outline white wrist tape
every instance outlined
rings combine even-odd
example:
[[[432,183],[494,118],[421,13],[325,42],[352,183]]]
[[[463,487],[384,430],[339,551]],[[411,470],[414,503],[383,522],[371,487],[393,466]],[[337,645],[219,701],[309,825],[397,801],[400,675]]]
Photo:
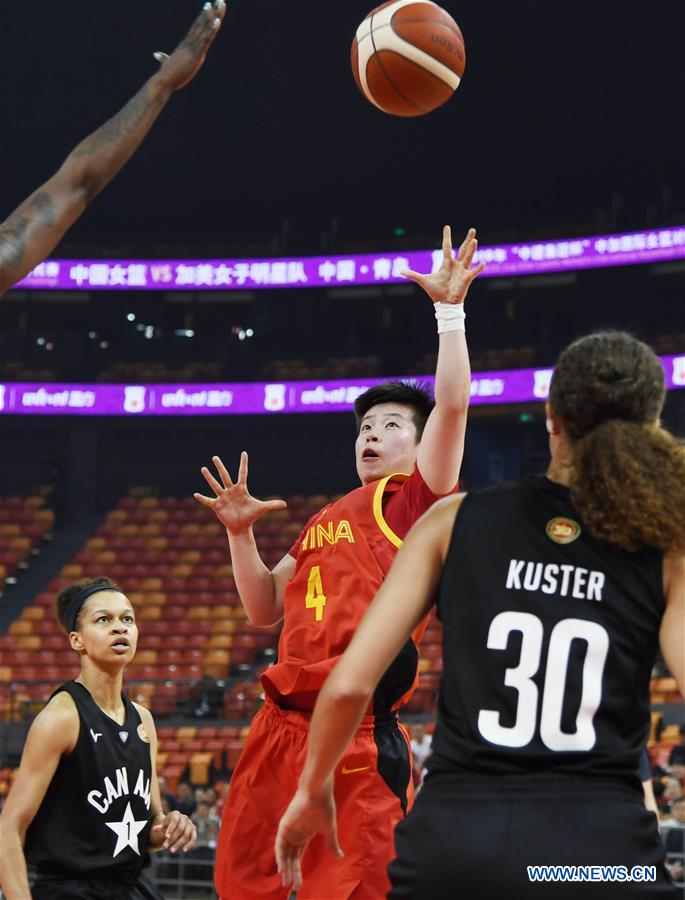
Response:
[[[439,334],[454,331],[465,331],[465,313],[463,304],[452,304],[437,302],[434,304],[435,310],[435,317],[438,324],[437,329]]]

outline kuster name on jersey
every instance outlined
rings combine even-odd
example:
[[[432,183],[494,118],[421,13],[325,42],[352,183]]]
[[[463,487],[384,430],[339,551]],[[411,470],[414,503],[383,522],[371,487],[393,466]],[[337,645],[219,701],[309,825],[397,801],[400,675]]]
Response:
[[[574,598],[601,601],[606,578],[603,572],[565,564],[545,563],[511,559],[505,587],[510,590],[541,591],[546,594],[557,594],[563,597],[570,596]]]
[[[105,791],[91,790],[87,796],[88,802],[101,813],[106,813],[112,802],[122,796],[130,796],[128,773],[125,767],[116,768],[113,780],[105,776],[103,784]],[[144,771],[140,769],[133,791],[134,795],[140,796],[145,801],[146,809],[150,809],[150,779],[145,777]]]

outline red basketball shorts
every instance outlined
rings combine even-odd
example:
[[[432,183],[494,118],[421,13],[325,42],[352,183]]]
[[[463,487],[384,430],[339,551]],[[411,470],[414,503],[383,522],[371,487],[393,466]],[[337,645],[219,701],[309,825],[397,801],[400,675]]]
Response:
[[[390,887],[386,869],[394,854],[393,832],[397,823],[404,818],[413,802],[410,743],[406,732],[393,716],[365,718],[349,749],[336,770],[334,790],[338,817],[338,838],[345,858],[334,857],[320,835],[313,839],[302,858],[303,887],[298,893],[298,900],[378,900],[385,897]],[[292,890],[283,887],[276,868],[274,845],[279,821],[293,796],[305,761],[310,714],[283,710],[268,700],[253,721],[245,747],[231,779],[220,830],[216,858],[215,885],[221,900],[285,900]]]

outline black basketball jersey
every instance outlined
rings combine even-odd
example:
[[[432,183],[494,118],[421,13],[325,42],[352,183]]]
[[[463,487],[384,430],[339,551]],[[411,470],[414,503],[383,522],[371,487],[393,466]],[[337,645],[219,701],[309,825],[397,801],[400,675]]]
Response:
[[[634,781],[649,727],[649,681],[658,643],[658,632],[664,608],[661,553],[651,549],[631,554],[592,536],[570,502],[569,489],[540,476],[530,476],[466,495],[457,515],[439,590],[438,611],[444,627],[444,668],[430,771],[459,768],[486,773],[519,773],[528,771],[616,776]]]
[[[71,753],[62,757],[37,814],[27,832],[26,847],[27,859],[38,867],[39,873],[91,877],[139,872],[149,864],[148,845],[151,824],[150,803],[151,766],[150,744],[137,711],[129,699],[122,694],[126,712],[125,722],[122,726],[97,707],[86,687],[72,680],[58,688],[53,695],[65,690],[73,698],[79,714],[80,730],[75,748]]]

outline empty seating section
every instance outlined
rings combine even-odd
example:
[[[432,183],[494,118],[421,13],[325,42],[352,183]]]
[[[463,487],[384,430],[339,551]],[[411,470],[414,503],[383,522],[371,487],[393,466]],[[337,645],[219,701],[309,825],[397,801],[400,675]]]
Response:
[[[654,709],[651,714],[651,727],[647,746],[652,765],[667,766],[672,747],[679,743],[679,724],[665,724],[662,712]],[[679,693],[675,679],[669,676],[653,678],[650,685],[650,702],[655,705],[668,704],[683,704],[683,698]]]
[[[184,383],[209,382],[221,382],[225,379],[224,364],[220,362],[194,362],[181,367],[173,367],[164,362],[134,362],[115,362],[102,371],[97,377],[97,381],[102,383],[151,382],[155,383],[174,382]]]
[[[73,559],[0,638],[0,717],[22,719],[38,710],[57,684],[76,675],[80,664],[55,620],[54,600],[61,587],[79,578],[106,575],[121,585],[137,611],[140,635],[136,660],[127,668],[126,683],[131,697],[152,709],[159,723],[159,772],[166,777],[168,790],[175,792],[180,779],[203,785],[232,770],[242,748],[250,720],[263,700],[257,672],[274,656],[279,629],[254,628],[248,623],[233,580],[224,528],[192,498],[156,497],[138,488],[122,500]],[[8,498],[0,503],[0,545],[6,561],[13,552],[16,566],[53,526],[52,513],[42,507],[42,499]],[[269,514],[255,524],[257,542],[266,565],[273,566],[290,548],[308,517],[333,498],[290,496],[287,509]],[[442,629],[433,609],[419,650],[419,685],[406,708],[404,718],[431,718],[435,715],[437,690],[442,670]],[[661,712],[654,712],[649,744],[652,763],[664,763],[678,737],[675,726],[663,727]],[[673,678],[659,678],[652,681],[652,702],[669,703],[681,701]],[[202,717],[226,721],[221,727],[189,726],[179,728],[165,725],[170,718],[199,721]],[[0,796],[8,790],[13,771],[0,769]]]
[[[176,793],[179,781],[186,780],[195,785],[205,785],[213,783],[222,773],[231,773],[242,750],[250,726],[244,726],[227,724],[220,727],[197,727],[193,726],[171,727],[159,727],[157,731],[158,741],[158,772],[165,777],[167,790]]]
[[[136,661],[127,669],[126,680],[132,696],[159,715],[207,713],[249,719],[259,702],[258,684],[228,684],[227,689],[203,695],[202,676],[209,676],[208,684],[227,679],[230,674],[266,661],[277,645],[278,629],[254,628],[248,623],[232,577],[225,532],[208,511],[191,498],[156,498],[139,489],[120,501],[95,534],[15,622],[2,642],[2,667],[0,671],[0,713],[6,718],[24,718],[30,704],[44,702],[56,685],[78,673],[78,660],[56,622],[54,610],[55,596],[61,588],[79,578],[106,575],[114,579],[129,596],[138,614],[140,636]],[[312,511],[329,498],[294,497],[286,510],[274,512],[256,524],[255,531],[266,563],[273,566],[291,546]],[[35,515],[42,524],[41,510],[31,508],[31,521],[24,515],[29,528]],[[15,517],[20,505],[13,500],[8,507]]]
[[[36,551],[45,537],[51,534],[54,526],[54,514],[52,510],[45,508],[45,501],[43,496],[33,496],[28,498],[18,497],[0,498],[0,593],[2,593],[6,580],[16,578],[20,570],[27,566],[32,551]]]
[[[355,356],[351,357],[331,357],[317,361],[310,359],[299,358],[283,359],[273,359],[265,367],[262,372],[262,377],[281,380],[288,379],[304,379],[308,380],[326,378],[365,378],[379,376],[381,369],[381,359],[376,356]]]

